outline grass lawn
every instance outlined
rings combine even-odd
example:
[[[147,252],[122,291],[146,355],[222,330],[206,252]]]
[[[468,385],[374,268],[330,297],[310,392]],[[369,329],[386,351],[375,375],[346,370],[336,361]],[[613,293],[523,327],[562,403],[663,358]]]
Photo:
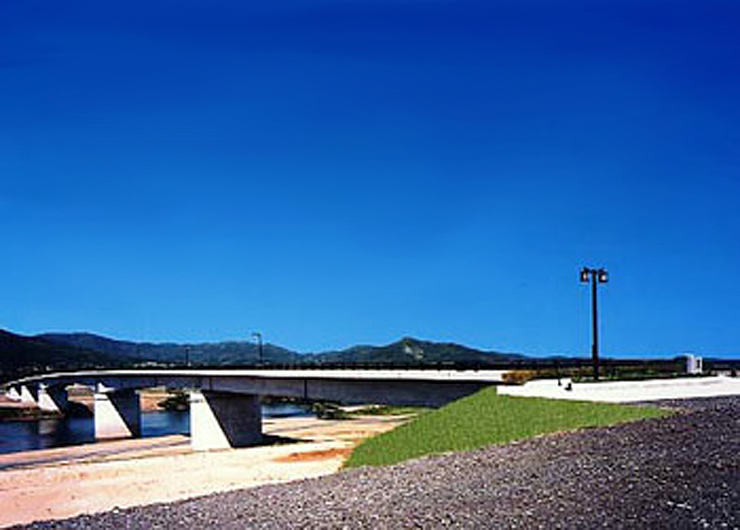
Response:
[[[499,444],[532,437],[539,434],[588,427],[603,426],[646,418],[660,417],[671,413],[657,408],[625,405],[506,396],[497,395],[495,387],[489,387],[475,394],[452,403],[440,409],[424,412],[413,420],[391,431],[366,440],[356,448],[345,465],[350,468],[365,465],[386,465],[429,454],[469,450],[493,444]]]

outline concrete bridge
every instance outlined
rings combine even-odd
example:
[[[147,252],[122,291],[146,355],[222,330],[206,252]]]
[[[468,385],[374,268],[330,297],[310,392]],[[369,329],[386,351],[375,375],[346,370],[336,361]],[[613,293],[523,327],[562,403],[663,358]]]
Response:
[[[89,387],[94,391],[94,422],[96,439],[135,437],[141,434],[141,415],[138,390],[156,387],[186,390],[190,397],[190,422],[191,444],[194,449],[205,450],[247,446],[259,443],[263,431],[259,396],[293,397],[307,400],[330,401],[348,404],[380,404],[437,407],[475,392],[486,386],[502,383],[505,371],[404,370],[116,370],[55,373],[30,377],[3,384],[7,396],[47,411],[62,412],[67,408],[67,387],[75,383]]]

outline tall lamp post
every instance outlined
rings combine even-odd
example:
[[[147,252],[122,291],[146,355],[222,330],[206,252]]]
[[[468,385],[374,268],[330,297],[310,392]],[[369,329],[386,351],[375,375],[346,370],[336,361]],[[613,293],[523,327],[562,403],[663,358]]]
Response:
[[[253,332],[252,337],[256,339],[258,343],[258,356],[259,362],[260,366],[263,362],[263,349],[262,334],[259,332]]]
[[[597,284],[608,282],[608,274],[605,268],[593,269],[584,266],[580,272],[580,281],[583,283],[591,283],[592,289],[592,335],[593,339],[592,346],[592,356],[594,376],[595,380],[599,381],[599,355],[598,332],[597,301]]]

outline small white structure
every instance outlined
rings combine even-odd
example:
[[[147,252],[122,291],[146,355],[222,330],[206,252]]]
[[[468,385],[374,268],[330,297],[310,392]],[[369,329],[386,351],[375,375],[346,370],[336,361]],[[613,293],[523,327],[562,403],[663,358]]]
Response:
[[[686,362],[686,373],[690,375],[701,374],[703,373],[703,358],[688,353],[685,354]]]

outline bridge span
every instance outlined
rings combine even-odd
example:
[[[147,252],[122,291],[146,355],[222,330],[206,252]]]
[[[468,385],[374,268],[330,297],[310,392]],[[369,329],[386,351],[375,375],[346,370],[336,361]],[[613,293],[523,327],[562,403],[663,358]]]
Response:
[[[94,393],[94,416],[96,439],[135,437],[141,434],[140,404],[137,390],[156,387],[185,390],[189,393],[191,444],[194,449],[205,450],[254,445],[260,442],[262,434],[260,396],[288,397],[319,401],[331,401],[346,404],[378,404],[438,407],[475,392],[486,386],[503,383],[504,370],[459,371],[455,370],[340,370],[302,369],[286,370],[264,369],[139,369],[135,370],[108,370],[53,373],[25,378],[3,384],[7,396],[48,411],[63,412],[67,406],[67,387],[74,384],[90,387]]]

